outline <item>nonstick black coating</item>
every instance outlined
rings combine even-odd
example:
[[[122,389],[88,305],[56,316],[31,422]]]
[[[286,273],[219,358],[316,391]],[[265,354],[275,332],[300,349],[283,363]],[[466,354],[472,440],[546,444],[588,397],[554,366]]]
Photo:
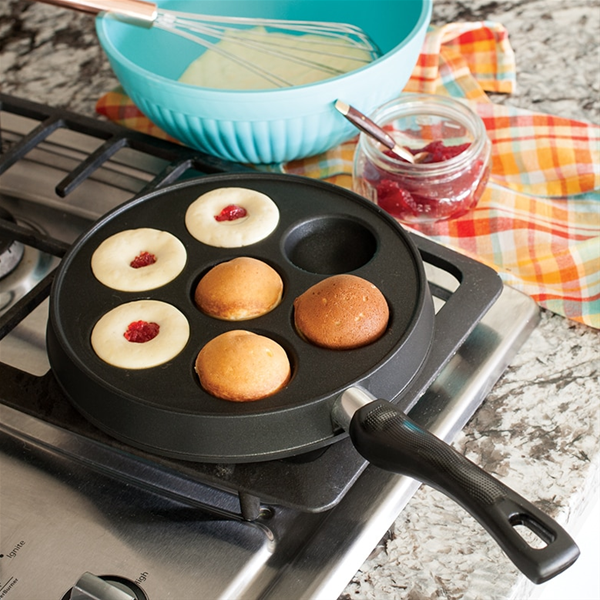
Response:
[[[125,204],[101,220],[72,247],[61,265],[52,289],[47,341],[50,362],[58,382],[81,413],[107,433],[130,444],[161,455],[203,462],[243,462],[273,459],[298,454],[335,441],[345,435],[331,420],[331,408],[337,396],[351,385],[361,385],[378,397],[396,399],[418,372],[427,357],[433,333],[434,311],[420,255],[404,230],[382,210],[356,194],[329,184],[291,175],[246,173],[208,176],[159,190]],[[387,332],[373,344],[350,351],[334,351],[316,347],[300,339],[293,326],[293,300],[317,281],[337,273],[353,273],[376,284],[389,302],[391,317]],[[293,375],[288,387],[270,398],[254,402],[234,403],[214,398],[203,390],[194,371],[195,358],[205,342],[230,329],[245,329],[271,337],[283,346],[291,360]],[[112,367],[97,357],[90,344],[91,330],[102,315],[122,303],[149,298],[165,301],[177,307],[188,319],[191,330],[190,340],[182,352],[170,362],[152,369],[128,370]],[[155,290],[139,293],[120,292],[104,286],[93,275],[90,265],[91,255],[103,240],[120,231],[148,226],[170,232],[182,241],[188,253],[185,269],[173,282]],[[189,234],[184,223],[185,210],[199,195],[216,188],[237,186],[255,189],[269,195],[281,210],[278,228],[265,240],[243,248],[227,249],[204,246]],[[282,303],[268,315],[242,322],[217,321],[201,313],[193,303],[193,292],[200,277],[215,264],[239,256],[249,256],[263,260],[279,271],[285,285]]]

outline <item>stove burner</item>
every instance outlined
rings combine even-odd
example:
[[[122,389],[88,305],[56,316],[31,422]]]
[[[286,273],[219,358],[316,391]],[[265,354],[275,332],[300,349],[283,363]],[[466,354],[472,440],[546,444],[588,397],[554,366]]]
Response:
[[[18,266],[22,259],[24,254],[24,246],[18,242],[12,242],[6,250],[2,250],[0,254],[0,279],[4,278],[13,271]]]
[[[2,233],[2,227],[0,222],[0,315],[4,313],[9,309],[21,298],[31,290],[56,266],[58,260],[52,256],[34,248],[12,239],[7,235]],[[6,208],[0,207],[0,219],[17,225],[17,220]],[[38,234],[42,233],[40,228],[30,223],[20,221],[19,224]]]
[[[22,260],[24,253],[24,246],[20,243],[0,234],[0,279],[4,278],[16,268]],[[12,223],[17,223],[10,212],[0,206],[0,219],[8,221]]]

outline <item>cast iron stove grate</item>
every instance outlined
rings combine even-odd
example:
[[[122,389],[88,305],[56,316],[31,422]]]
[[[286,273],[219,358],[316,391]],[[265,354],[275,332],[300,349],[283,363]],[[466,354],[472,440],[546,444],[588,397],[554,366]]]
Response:
[[[0,378],[3,383],[0,401],[15,408],[128,456],[150,462],[167,471],[176,472],[201,486],[210,486],[239,495],[242,516],[252,519],[258,516],[261,503],[287,506],[300,511],[318,512],[332,508],[339,502],[367,465],[347,438],[328,447],[290,459],[241,464],[204,464],[159,457],[124,445],[89,424],[71,405],[60,389],[51,371],[40,378],[0,362]],[[167,166],[140,191],[139,196],[191,175],[248,171],[248,167],[222,161],[178,145],[108,123],[0,94],[0,109],[39,121],[39,125],[0,155],[0,175],[58,129],[64,127],[105,141],[56,186],[56,194],[64,198],[122,148],[128,147],[167,161]],[[437,313],[433,344],[426,365],[403,394],[403,405],[413,406],[456,352],[498,296],[502,287],[499,278],[486,267],[417,235],[412,235],[425,263],[451,274],[460,283],[453,292],[430,283],[432,294],[445,303]],[[0,339],[4,337],[32,311],[48,297],[54,276],[52,272],[0,317]],[[70,246],[61,241],[0,218],[0,237],[16,241],[61,258]]]

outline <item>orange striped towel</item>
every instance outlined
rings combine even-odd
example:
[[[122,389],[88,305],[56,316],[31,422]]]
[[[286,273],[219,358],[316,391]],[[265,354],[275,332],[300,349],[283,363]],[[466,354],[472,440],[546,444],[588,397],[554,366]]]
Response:
[[[494,104],[485,92],[511,93],[515,87],[516,65],[505,27],[492,21],[471,23],[455,23],[429,29],[419,60],[405,91],[432,93],[464,99],[483,119],[492,144],[492,176],[478,207],[458,219],[414,228],[437,241],[494,267],[506,283],[529,295],[545,309],[600,329],[600,126]],[[323,179],[351,189],[352,160],[356,143],[356,138],[321,155],[268,168]],[[126,126],[164,137],[168,137],[141,115],[122,91],[117,90],[102,97],[98,102],[97,111]]]

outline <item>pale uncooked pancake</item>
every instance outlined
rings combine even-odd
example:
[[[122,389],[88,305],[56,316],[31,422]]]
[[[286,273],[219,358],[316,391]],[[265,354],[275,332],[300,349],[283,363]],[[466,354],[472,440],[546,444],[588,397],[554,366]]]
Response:
[[[224,320],[236,321],[252,319],[263,315],[274,309],[280,303],[283,292],[283,283],[279,274],[271,267],[264,262],[250,257],[238,257],[229,261],[218,264],[202,277],[195,290],[194,298],[197,306],[205,313],[212,317]]]
[[[125,369],[142,369],[154,367],[165,363],[176,357],[183,349],[187,343],[190,333],[189,323],[184,315],[172,305],[157,300],[141,300],[119,305],[101,317],[94,327],[91,336],[91,345],[98,356],[110,365]],[[144,342],[133,342],[126,339],[125,334],[130,326],[140,321],[159,326],[158,334],[154,338]]]
[[[389,319],[389,307],[382,293],[373,283],[353,275],[343,274],[329,277],[312,286],[294,301],[294,320],[296,328],[302,337],[316,345],[327,348],[343,350],[357,348],[373,342],[383,335],[386,330]]]
[[[161,287],[176,278],[181,272],[186,264],[187,254],[184,246],[180,240],[168,232],[150,228],[140,228],[122,231],[109,237],[100,244],[92,256],[91,267],[94,275],[101,283],[113,289],[129,292],[145,291]],[[135,268],[131,264],[144,253],[155,257],[155,263]]]
[[[188,207],[185,217],[185,224],[191,235],[199,241],[211,246],[229,248],[241,247],[253,244],[265,238],[275,230],[279,221],[279,210],[277,206],[267,195],[251,189],[236,187],[227,187],[213,190],[202,195],[198,198]],[[225,209],[231,206],[240,207],[246,211],[246,215],[236,219],[219,221],[215,218]]]
[[[282,389],[289,381],[291,374],[290,362],[284,349],[272,339],[244,330],[233,330],[220,335],[208,342],[201,350],[196,361],[196,369],[202,386],[208,393],[225,400],[241,402],[260,400],[274,394]]]
[[[365,50],[354,47],[349,39],[340,37],[335,40],[335,46],[331,45],[332,40],[320,35],[304,35],[300,36],[281,33],[267,32],[262,26],[244,31],[237,31],[235,40],[228,36],[217,43],[214,50],[208,49],[190,64],[178,80],[183,83],[209,88],[246,90],[255,89],[270,89],[282,86],[258,73],[261,69],[296,86],[312,83],[354,70],[370,62],[372,56]],[[270,54],[247,46],[243,42],[268,44],[275,51]],[[284,58],[285,52],[299,59],[299,62]],[[239,57],[243,64],[229,58],[226,53]],[[329,70],[315,67],[315,63],[319,65],[325,65]]]

